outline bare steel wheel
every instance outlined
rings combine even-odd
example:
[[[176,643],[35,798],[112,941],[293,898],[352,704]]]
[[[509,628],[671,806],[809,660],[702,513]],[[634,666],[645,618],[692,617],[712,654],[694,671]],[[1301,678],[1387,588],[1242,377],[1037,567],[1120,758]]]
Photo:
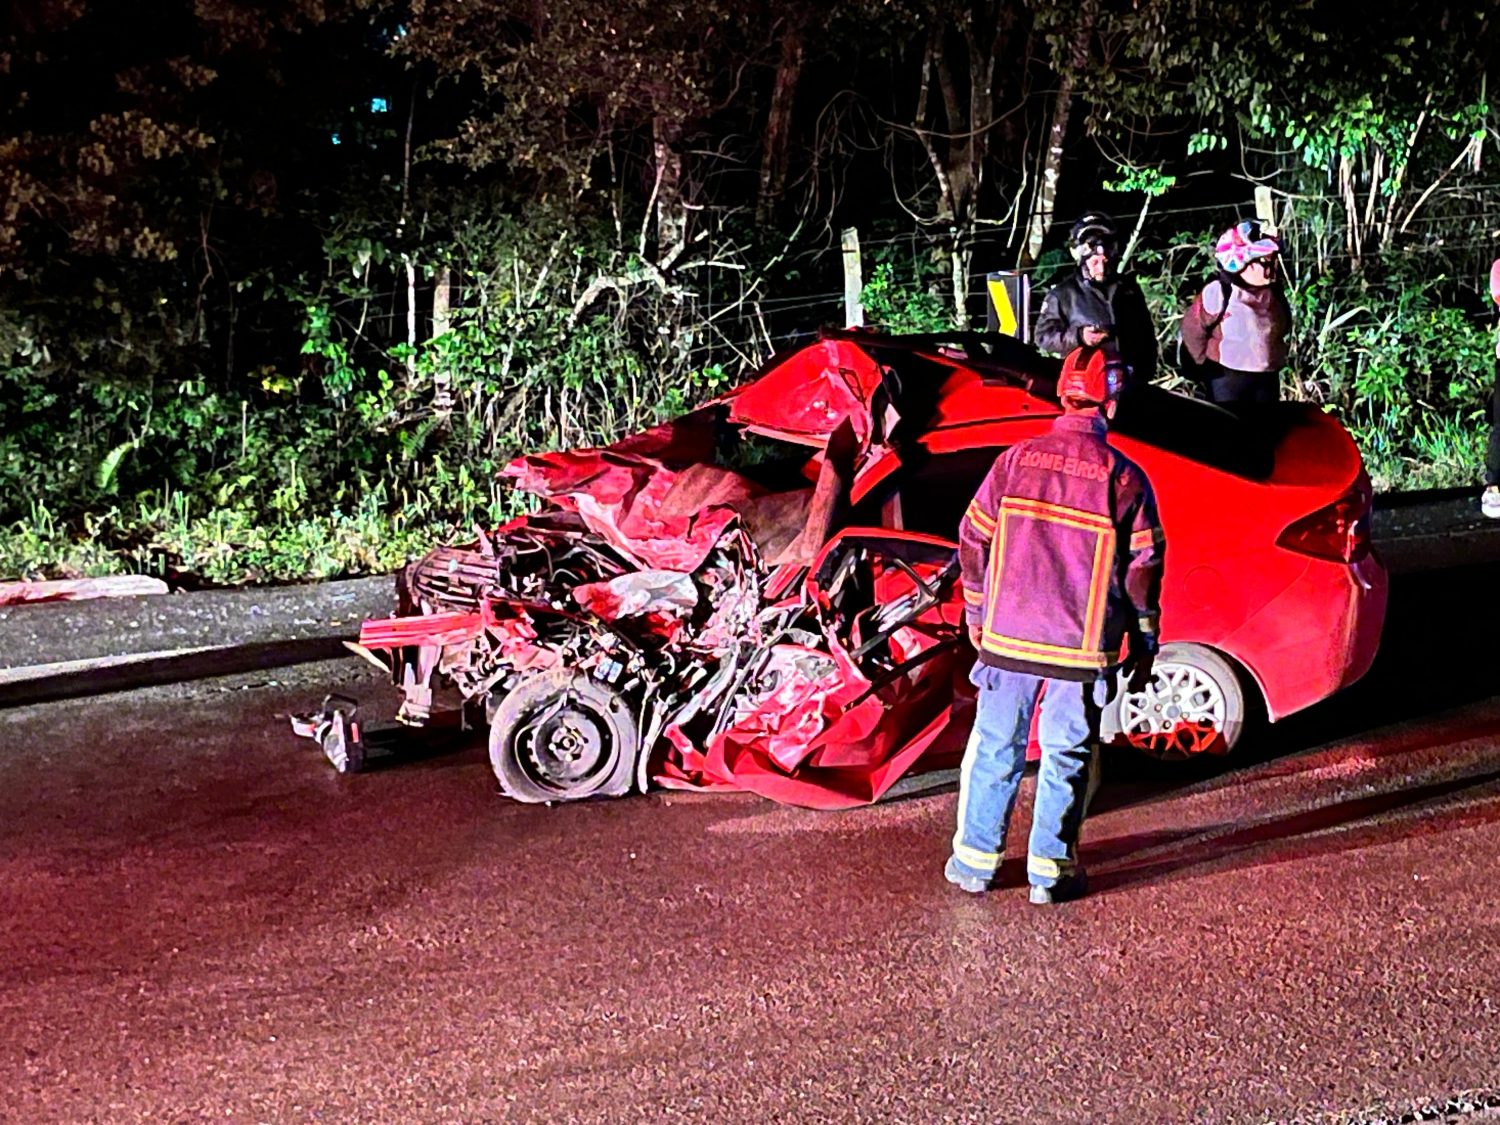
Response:
[[[504,793],[517,800],[530,803],[581,799],[594,796],[618,796],[630,791],[640,741],[630,708],[614,690],[582,672],[560,669],[529,676],[501,701],[490,726],[490,755],[492,767]]]
[[[1154,678],[1144,692],[1134,693],[1121,689],[1103,717],[1102,732],[1105,741],[1133,746],[1149,756],[1165,759],[1184,759],[1206,754],[1227,754],[1239,739],[1245,720],[1245,695],[1240,679],[1229,662],[1211,650],[1195,644],[1169,644],[1162,647],[1154,663]]]

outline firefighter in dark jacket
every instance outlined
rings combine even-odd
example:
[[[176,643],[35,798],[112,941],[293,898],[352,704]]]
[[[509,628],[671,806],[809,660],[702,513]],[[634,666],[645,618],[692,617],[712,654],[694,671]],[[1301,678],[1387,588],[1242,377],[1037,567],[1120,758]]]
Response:
[[[1133,275],[1117,273],[1120,250],[1118,232],[1112,218],[1099,212],[1087,212],[1073,224],[1068,242],[1078,268],[1046,294],[1035,328],[1035,341],[1041,349],[1062,356],[1081,346],[1112,345],[1130,369],[1130,385],[1141,386],[1155,379],[1158,351],[1155,328],[1141,288]]]
[[[1097,781],[1095,754],[1101,709],[1121,668],[1122,641],[1130,639],[1125,671],[1134,692],[1147,688],[1157,639],[1164,543],[1151,486],[1138,466],[1107,444],[1106,433],[1126,371],[1117,354],[1087,346],[1066,357],[1057,389],[1065,411],[1045,434],[1017,443],[997,458],[960,523],[960,560],[969,636],[979,655],[970,677],[979,690],[974,725],[962,763],[955,838],[945,877],[967,892],[987,891],[996,875],[1025,763],[1031,718],[1041,694],[1038,737],[1042,753],[1026,863],[1032,903],[1047,904],[1078,896],[1085,888],[1076,850],[1089,798]]]

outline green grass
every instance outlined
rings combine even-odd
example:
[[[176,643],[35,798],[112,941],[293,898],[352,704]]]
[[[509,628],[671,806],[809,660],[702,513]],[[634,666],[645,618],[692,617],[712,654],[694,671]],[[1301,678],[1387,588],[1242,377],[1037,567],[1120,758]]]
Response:
[[[0,576],[37,579],[89,577],[127,573],[158,575],[191,585],[225,586],[312,580],[390,572],[442,540],[465,534],[456,522],[433,518],[412,521],[365,505],[353,513],[293,515],[226,508],[193,516],[177,499],[161,506],[143,506],[126,516],[116,509],[75,529],[62,526],[40,505],[34,506],[30,519],[14,524],[0,539]]]
[[[1477,490],[1481,484],[1488,432],[1482,421],[1460,419],[1443,415],[1431,415],[1412,433],[1405,435],[1398,441],[1391,441],[1388,435],[1354,432],[1376,492],[1410,491],[1472,486]]]

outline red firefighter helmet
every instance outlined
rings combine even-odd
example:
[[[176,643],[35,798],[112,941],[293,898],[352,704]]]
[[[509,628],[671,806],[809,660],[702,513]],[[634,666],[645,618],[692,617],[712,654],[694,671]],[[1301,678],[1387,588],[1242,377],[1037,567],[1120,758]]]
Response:
[[[1083,346],[1074,350],[1064,359],[1058,383],[1058,396],[1064,406],[1079,409],[1106,405],[1117,399],[1128,377],[1129,369],[1117,352],[1110,348]]]

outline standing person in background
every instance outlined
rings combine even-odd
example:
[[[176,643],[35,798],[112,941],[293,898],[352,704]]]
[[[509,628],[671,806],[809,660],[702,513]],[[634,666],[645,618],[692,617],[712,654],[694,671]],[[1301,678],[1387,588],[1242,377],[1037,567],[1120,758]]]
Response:
[[[1212,401],[1219,404],[1272,403],[1280,399],[1280,373],[1287,360],[1292,315],[1279,268],[1280,241],[1254,220],[1245,220],[1230,228],[1220,237],[1214,250],[1220,273],[1195,298],[1184,315],[1180,331],[1183,346],[1206,377]]]
[[[1158,351],[1155,328],[1140,285],[1133,275],[1117,271],[1121,248],[1117,226],[1107,214],[1090,211],[1074,222],[1069,234],[1069,248],[1078,267],[1046,294],[1034,332],[1039,348],[1063,357],[1080,347],[1112,346],[1129,369],[1127,387],[1144,385],[1155,379]]]
[[[1484,479],[1485,487],[1481,500],[1481,509],[1484,515],[1491,518],[1500,518],[1500,329],[1497,329],[1495,372],[1495,382],[1490,405],[1490,430]],[[1500,258],[1492,264],[1489,277],[1489,287],[1491,299],[1496,305],[1500,305]]]

